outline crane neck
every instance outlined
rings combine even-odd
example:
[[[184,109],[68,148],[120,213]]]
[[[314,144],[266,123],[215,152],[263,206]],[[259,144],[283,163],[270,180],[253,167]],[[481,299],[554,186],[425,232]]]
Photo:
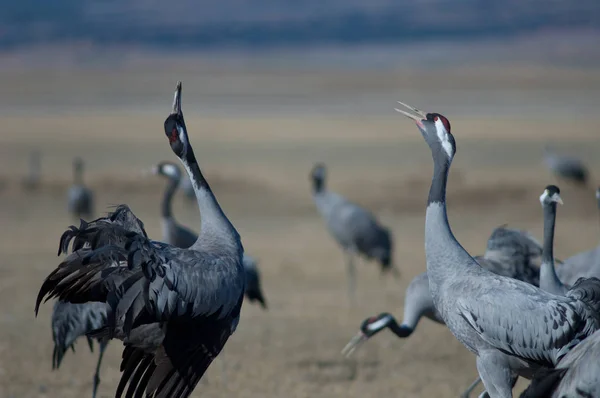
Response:
[[[408,337],[412,334],[414,330],[414,326],[405,324],[404,321],[402,324],[398,324],[396,320],[393,317],[388,326],[388,327],[394,334],[400,338],[404,338]]]
[[[553,249],[557,203],[543,204],[544,228],[544,238],[542,254],[542,263],[540,269],[540,288],[554,294],[564,294],[564,286],[559,279],[556,272],[553,251]]]
[[[81,166],[75,166],[73,169],[73,173],[74,183],[77,185],[83,185],[83,170]]]
[[[167,176],[168,180],[164,194],[161,207],[161,214],[163,218],[169,218],[173,217],[172,210],[172,201],[175,193],[178,187],[180,179],[175,177]]]
[[[439,294],[441,286],[447,281],[456,279],[458,273],[476,269],[480,267],[454,237],[448,221],[446,203],[446,188],[451,160],[442,154],[432,150],[434,163],[433,176],[429,193],[425,227],[425,246],[427,269],[432,297],[435,305],[439,312],[443,313],[442,303]]]
[[[324,193],[326,190],[326,185],[324,179],[318,178],[313,178],[313,192],[316,196],[316,194]]]
[[[190,178],[196,197],[201,218],[200,229],[197,241],[189,248],[194,249],[202,249],[209,247],[214,249],[218,248],[233,254],[241,259],[243,249],[239,234],[224,213],[210,187],[203,175],[200,169],[191,146],[188,145],[186,155],[180,158]]]

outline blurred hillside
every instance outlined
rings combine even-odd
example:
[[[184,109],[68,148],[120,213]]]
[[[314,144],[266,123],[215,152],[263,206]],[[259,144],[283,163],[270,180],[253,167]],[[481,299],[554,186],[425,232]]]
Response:
[[[182,0],[174,2],[151,0],[64,0],[44,1],[26,0],[16,1],[0,0],[0,49],[12,49],[28,45],[57,44],[79,42],[103,45],[132,45],[153,48],[167,47],[191,48],[306,45],[326,43],[360,43],[409,42],[417,40],[425,40],[508,37],[544,31],[594,30],[600,28],[600,0],[528,0],[372,0],[368,1],[350,0],[265,0],[261,1],[233,0],[222,1]]]

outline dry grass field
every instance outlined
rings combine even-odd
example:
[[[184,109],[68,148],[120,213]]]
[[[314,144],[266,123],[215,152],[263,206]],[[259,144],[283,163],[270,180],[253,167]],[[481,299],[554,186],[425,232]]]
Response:
[[[254,398],[455,397],[476,377],[474,358],[443,327],[424,320],[413,336],[403,342],[386,332],[369,342],[350,359],[342,358],[340,351],[365,317],[387,310],[401,319],[404,290],[413,276],[425,270],[423,243],[424,212],[431,169],[430,153],[413,123],[392,112],[396,99],[447,115],[459,147],[449,182],[449,218],[456,236],[473,255],[483,253],[490,230],[501,224],[527,229],[541,239],[541,211],[538,198],[546,184],[558,182],[542,167],[542,144],[552,141],[560,150],[581,156],[591,167],[593,186],[583,189],[561,182],[565,205],[559,209],[555,252],[561,259],[597,244],[600,232],[593,190],[600,181],[600,116],[596,110],[600,95],[600,74],[595,70],[567,70],[532,67],[433,70],[317,67],[300,69],[290,65],[269,68],[235,62],[194,60],[170,65],[164,59],[144,68],[141,61],[119,67],[0,69],[0,339],[0,398],[88,397],[96,358],[80,340],[75,354],[68,353],[59,372],[51,370],[52,340],[50,326],[51,303],[43,306],[37,320],[32,311],[40,282],[60,260],[55,256],[61,232],[73,222],[65,210],[65,191],[71,180],[71,157],[81,154],[87,162],[86,182],[95,191],[97,215],[107,211],[112,204],[127,203],[145,223],[150,236],[160,239],[159,208],[164,182],[141,172],[156,162],[175,159],[161,129],[168,112],[175,80],[183,79],[183,107],[195,152],[221,204],[241,234],[246,250],[259,259],[269,311],[245,303],[240,326],[193,396]],[[395,257],[403,275],[400,281],[381,279],[373,263],[359,267],[357,308],[348,307],[343,258],[312,205],[308,174],[314,161],[324,161],[329,165],[330,188],[373,210],[395,235]],[[111,343],[101,374],[100,396],[111,397],[118,382],[121,344]],[[42,150],[42,186],[37,192],[25,192],[21,186],[30,150]],[[178,196],[175,208],[177,218],[197,230],[199,216],[194,206]],[[221,360],[226,373],[219,372]]]

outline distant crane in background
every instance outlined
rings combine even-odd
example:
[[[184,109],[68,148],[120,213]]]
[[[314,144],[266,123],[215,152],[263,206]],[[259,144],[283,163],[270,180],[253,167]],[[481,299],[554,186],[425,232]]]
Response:
[[[355,303],[356,273],[354,259],[355,255],[362,255],[369,259],[374,259],[380,263],[382,272],[391,271],[393,275],[397,277],[399,273],[393,262],[393,238],[390,230],[380,224],[370,212],[346,199],[337,193],[331,192],[326,188],[326,166],[322,163],[316,163],[313,168],[311,174],[313,194],[313,199],[318,211],[325,221],[330,233],[341,247],[347,258],[347,270],[348,293],[351,304]]]
[[[68,210],[74,217],[79,218],[83,217],[88,218],[92,217],[93,213],[93,194],[91,190],[84,185],[83,177],[84,163],[82,158],[76,157],[73,161],[73,175],[74,181],[68,191]]]
[[[558,177],[583,185],[587,184],[589,175],[588,168],[584,165],[583,161],[576,157],[558,154],[552,146],[546,145],[544,148],[544,161],[547,167]]]
[[[54,345],[52,364],[52,369],[58,369],[60,366],[65,353],[70,348],[75,351],[74,344],[77,338],[85,335],[90,349],[93,353],[93,341],[91,337],[86,336],[88,333],[106,326],[107,316],[108,304],[100,302],[93,302],[77,304],[59,300],[55,302],[52,315],[52,330]],[[108,342],[98,338],[99,346],[99,356],[93,380],[93,390],[92,397],[96,398],[100,379],[99,375],[102,360]]]
[[[39,150],[32,150],[29,157],[28,164],[28,170],[27,174],[22,182],[24,190],[34,190],[39,188],[41,177],[41,154]]]

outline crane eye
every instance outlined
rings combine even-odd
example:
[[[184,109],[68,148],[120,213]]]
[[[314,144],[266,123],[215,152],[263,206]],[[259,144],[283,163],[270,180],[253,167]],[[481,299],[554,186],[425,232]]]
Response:
[[[437,116],[436,117],[435,115],[434,120],[436,123],[439,119],[439,117]]]

